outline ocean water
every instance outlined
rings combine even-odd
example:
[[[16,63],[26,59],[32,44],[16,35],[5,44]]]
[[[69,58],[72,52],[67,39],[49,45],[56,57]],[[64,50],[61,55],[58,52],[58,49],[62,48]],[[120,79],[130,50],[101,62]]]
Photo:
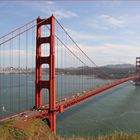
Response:
[[[96,136],[107,135],[116,132],[123,132],[137,134],[140,132],[140,87],[136,87],[130,82],[129,82],[122,85],[118,86],[99,95],[95,96],[80,104],[67,110],[63,113],[62,114],[58,114],[57,121],[57,134],[63,136]]]
[[[106,135],[115,132],[115,131],[120,132],[139,133],[140,131],[140,87],[135,87],[132,82],[128,82],[112,89],[95,96],[67,110],[63,113],[57,114],[57,135],[66,136],[70,136],[70,137],[74,135],[79,136],[91,136]],[[20,80],[18,74],[0,74],[0,119],[10,115],[32,108],[35,104],[35,100],[34,96],[35,92],[34,87],[35,80],[34,75],[28,75],[28,78],[25,74],[20,75]],[[63,98],[68,96],[74,93],[82,92],[100,85],[106,83],[110,82],[110,80],[95,79],[95,78],[91,76],[61,75],[57,75],[57,99]],[[47,90],[43,90],[43,103],[48,103],[48,99],[49,95]],[[48,78],[48,76],[44,76],[44,80]],[[20,82],[20,89],[19,86],[19,80]],[[26,78],[29,80],[26,82]]]

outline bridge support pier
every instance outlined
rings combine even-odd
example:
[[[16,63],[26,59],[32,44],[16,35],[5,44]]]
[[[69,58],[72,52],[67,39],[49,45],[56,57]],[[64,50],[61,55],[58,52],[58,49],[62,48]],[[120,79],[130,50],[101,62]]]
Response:
[[[54,16],[49,17],[51,18],[45,19],[40,19],[40,17],[38,17],[37,22],[37,29],[36,46],[36,73],[35,90],[35,95],[36,99],[35,100],[35,104],[36,108],[38,108],[42,107],[42,89],[44,88],[48,89],[49,93],[49,111],[48,115],[50,127],[54,133],[55,135],[56,133],[56,82],[55,65],[55,21]],[[42,80],[42,64],[48,64],[49,66],[49,80]],[[42,44],[49,44],[49,54],[51,55],[45,57],[40,54],[42,54],[41,50]],[[45,24],[45,26],[50,25],[50,36],[41,37],[42,32],[41,27],[44,26]],[[46,33],[47,31],[47,26],[46,28]]]
[[[140,86],[140,57],[136,57],[136,74],[138,78],[135,80],[135,84],[136,86]]]

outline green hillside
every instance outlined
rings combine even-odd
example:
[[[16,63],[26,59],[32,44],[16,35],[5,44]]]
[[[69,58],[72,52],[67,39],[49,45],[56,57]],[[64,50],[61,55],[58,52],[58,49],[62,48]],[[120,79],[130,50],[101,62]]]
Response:
[[[13,119],[13,120],[2,122],[4,123],[0,123],[0,140],[140,140],[140,135],[131,135],[124,133],[115,133],[111,135],[107,136],[95,137],[87,137],[83,138],[79,137],[67,138],[58,137],[56,138],[51,131],[47,125],[42,121],[38,119],[36,119],[28,121],[24,121],[18,120],[18,121]]]

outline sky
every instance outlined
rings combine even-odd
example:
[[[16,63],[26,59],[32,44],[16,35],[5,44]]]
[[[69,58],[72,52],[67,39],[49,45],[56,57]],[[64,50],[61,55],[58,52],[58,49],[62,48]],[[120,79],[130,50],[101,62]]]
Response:
[[[37,2],[33,1],[27,2],[28,1],[16,2],[8,2],[0,1],[0,20],[1,18],[0,26],[0,36],[27,22],[33,19],[35,19],[39,16],[42,18],[47,18],[53,14],[61,23],[65,27],[68,32],[77,43],[89,56],[93,60],[99,65],[123,63],[128,63],[135,64],[135,57],[140,55],[140,2],[136,1],[99,1],[101,2],[95,1],[43,1]]]

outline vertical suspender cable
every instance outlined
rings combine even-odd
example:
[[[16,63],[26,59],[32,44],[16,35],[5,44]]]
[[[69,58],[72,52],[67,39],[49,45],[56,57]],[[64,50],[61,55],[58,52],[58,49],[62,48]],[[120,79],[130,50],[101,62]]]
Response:
[[[5,43],[3,46],[3,53],[2,58],[3,56],[3,61],[2,68],[3,66],[2,78],[3,76],[2,81],[3,85],[2,89],[3,93],[2,92],[3,99],[2,97],[3,102],[2,106],[3,112],[5,108],[5,92],[6,94],[5,87],[5,73],[4,75],[5,71]],[[5,39],[6,38],[3,38],[3,42]],[[4,116],[4,112],[2,115]]]
[[[34,95],[34,87],[35,89],[34,84],[34,77],[32,77],[36,75],[34,73],[35,71],[33,63],[35,58],[34,57],[34,52],[33,54],[34,50],[33,51],[34,43],[34,34],[35,36],[34,31],[34,27],[32,30],[31,45],[32,43],[31,48],[31,52],[32,52],[31,56],[32,54],[31,63],[32,63],[31,66],[31,72],[32,70],[31,77],[32,85],[31,90],[32,88],[31,95],[32,106],[34,106],[34,97],[33,99]]]
[[[18,42],[18,110],[20,113],[20,37],[19,35]],[[20,30],[19,31],[20,33]]]
[[[80,93],[80,81],[81,83],[80,79],[81,75],[80,74],[81,68],[82,68],[80,64],[82,63],[78,60],[77,61],[78,74],[77,83],[78,83],[77,87],[78,89],[78,93]],[[75,49],[77,50],[77,54],[79,54],[77,56],[82,60],[80,56],[80,54],[79,49],[78,51],[76,47]]]
[[[58,41],[55,36],[56,45],[56,49],[55,47],[56,51],[56,74],[57,78],[56,79],[57,91],[56,90],[57,94],[57,100],[61,99],[62,97],[61,98],[62,93],[58,93],[58,81],[59,83],[58,79],[59,80],[58,70],[59,72],[58,68],[59,70],[58,66],[59,68],[58,63],[58,58],[59,60],[58,55],[59,55],[58,52]],[[56,33],[58,33],[58,28],[56,28]]]
[[[10,108],[10,114],[12,110],[12,72],[11,59],[11,51],[12,41],[10,41],[9,46],[10,47],[9,50],[10,50],[9,53],[9,61],[10,73],[9,82],[10,88],[9,86],[10,92],[9,90],[10,98],[10,105],[9,110]]]
[[[14,89],[13,85],[14,81],[13,80],[14,75],[13,77],[13,66],[14,68],[13,63],[13,41],[12,39],[11,46],[11,92],[12,104],[11,109],[13,113],[13,87]],[[12,32],[12,36],[13,38],[13,34]]]
[[[1,60],[1,47],[3,46],[0,46],[0,120],[2,117],[2,88],[1,90],[2,86],[1,83],[2,85],[2,81],[1,77],[2,73]]]
[[[63,63],[64,56],[63,52],[63,48],[61,47],[62,48],[61,53],[61,61],[60,59],[61,64],[61,92],[63,97],[64,97],[63,92],[64,89],[64,94],[65,92],[65,87],[63,87],[63,76],[62,74],[63,70],[63,66],[64,68]],[[63,33],[61,32],[62,37],[63,35]],[[61,45],[62,47],[62,44]],[[63,88],[63,90],[62,89]]]
[[[26,109],[28,109],[28,32],[26,32]],[[27,26],[26,25],[26,27],[27,27]]]

